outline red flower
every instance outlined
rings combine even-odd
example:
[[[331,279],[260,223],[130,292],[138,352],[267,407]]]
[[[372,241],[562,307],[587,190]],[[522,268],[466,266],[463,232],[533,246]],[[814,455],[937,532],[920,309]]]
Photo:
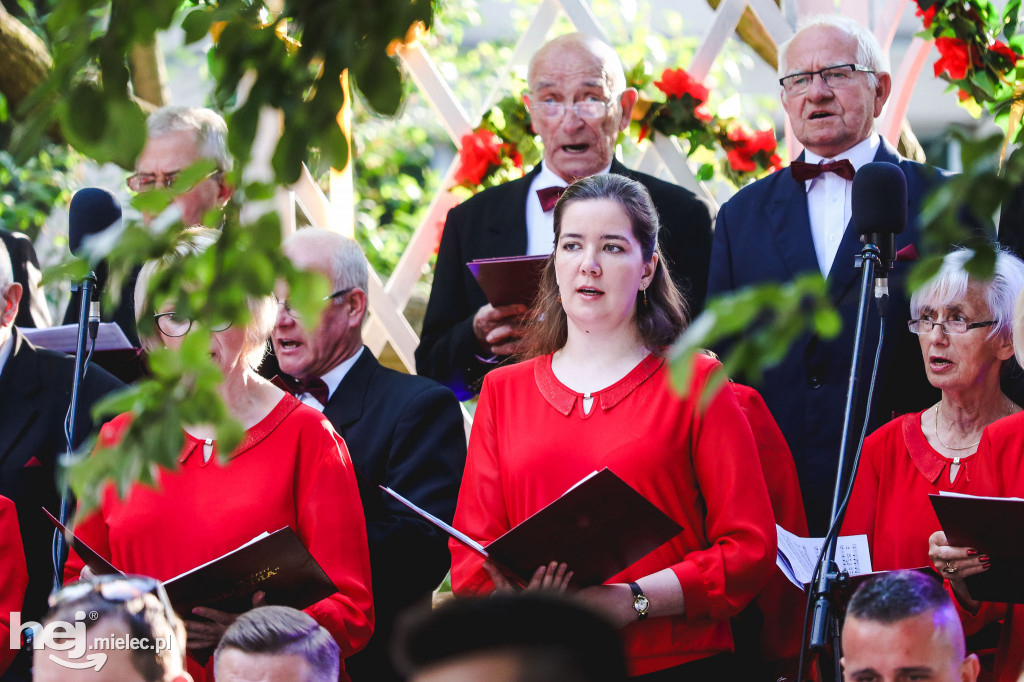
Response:
[[[770,154],[775,151],[777,144],[775,138],[774,131],[769,130],[758,131],[753,134],[748,145],[753,152],[764,152]]]
[[[709,94],[708,88],[688,74],[684,69],[666,69],[663,73],[660,81],[655,81],[654,85],[668,96],[680,99],[687,94],[702,104],[707,101]]]
[[[740,149],[736,148],[728,151],[727,156],[730,165],[736,172],[751,172],[757,170],[757,166],[751,157],[744,153]]]
[[[1021,58],[1021,56],[1017,54],[1009,47],[996,39],[989,47],[990,51],[999,55],[1009,61],[1011,65],[1015,65]]]
[[[643,123],[640,128],[639,135],[637,142],[642,142],[648,135],[650,131],[650,127],[647,123]]]
[[[781,157],[777,154],[772,154],[769,159],[769,163],[773,171],[781,169],[782,165]]]
[[[969,48],[966,42],[957,38],[940,37],[936,39],[935,44],[941,56],[934,65],[935,77],[947,72],[952,80],[961,80],[965,78],[972,60],[969,54]]]
[[[938,6],[934,5],[926,10],[922,10],[919,5],[915,10],[915,15],[922,18],[923,27],[927,29],[930,28],[935,16]]]
[[[480,129],[470,134],[464,135],[461,140],[461,147],[459,151],[460,164],[455,174],[455,183],[460,184],[479,185],[486,176],[493,166],[501,166],[501,152],[503,146],[498,136],[485,129]]]
[[[958,92],[958,97],[960,101],[966,101],[971,98],[971,94],[961,88]]]
[[[738,124],[730,128],[727,133],[728,139],[736,144],[735,147],[741,147],[750,142],[752,134],[749,128],[742,124]]]
[[[711,122],[714,116],[708,108],[706,104],[702,103],[695,108],[694,113],[696,118],[707,123]]]

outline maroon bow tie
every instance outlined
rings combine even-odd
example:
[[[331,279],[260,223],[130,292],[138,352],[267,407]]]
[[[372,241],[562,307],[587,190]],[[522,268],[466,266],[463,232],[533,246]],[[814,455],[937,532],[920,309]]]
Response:
[[[789,165],[793,178],[798,182],[803,182],[817,177],[826,172],[832,172],[844,179],[852,181],[855,174],[855,170],[851,162],[847,158],[829,163],[824,163],[814,164],[798,161],[794,161]]]
[[[542,208],[545,213],[551,211],[559,199],[567,188],[559,186],[553,186],[551,187],[543,188],[536,191]]]
[[[319,401],[322,405],[326,406],[328,401],[329,394],[329,390],[326,384],[322,379],[315,377],[304,381],[296,379],[284,374],[279,374],[271,380],[273,384],[286,391],[296,396],[300,396],[307,393]]]

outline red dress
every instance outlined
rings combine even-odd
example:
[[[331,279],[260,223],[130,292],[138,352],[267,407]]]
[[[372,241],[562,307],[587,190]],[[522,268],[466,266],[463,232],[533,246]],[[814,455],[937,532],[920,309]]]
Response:
[[[871,553],[872,566],[875,571],[929,566],[928,537],[941,528],[928,497],[942,491],[991,496],[1002,488],[1003,473],[997,461],[980,449],[973,455],[963,458],[953,483],[949,478],[950,460],[937,452],[928,444],[921,427],[922,412],[898,417],[880,428],[865,440],[862,456],[841,535],[867,534]]]
[[[10,647],[10,625],[11,613],[22,611],[23,601],[28,582],[28,577],[15,505],[10,499],[0,496],[0,678],[17,655],[18,649]]]
[[[800,537],[808,537],[808,527],[794,459],[782,433],[761,396],[754,388],[732,382],[730,385],[753,432],[762,469],[776,523]],[[803,623],[801,619],[792,616],[805,606],[806,594],[794,586],[776,566],[769,581],[755,601],[763,616],[760,638],[761,653],[768,661],[783,661],[799,657]]]
[[[975,494],[995,496],[1024,497],[1024,411],[992,422],[984,431],[976,456],[984,455],[986,464],[998,475],[997,484],[986,490],[971,491]],[[987,623],[1005,618],[994,666],[995,682],[1017,682],[1024,671],[1024,605],[985,603],[978,614],[972,615],[962,611],[966,634],[971,634]]]
[[[670,567],[680,582],[686,605],[685,616],[652,618],[626,626],[623,635],[632,676],[653,672],[732,649],[729,621],[762,589],[776,561],[774,521],[751,432],[731,390],[720,391],[703,411],[695,399],[682,399],[669,387],[669,371],[662,359],[651,355],[614,385],[594,393],[590,414],[582,412],[582,395],[567,388],[553,375],[550,355],[495,370],[486,377],[474,420],[464,478],[460,492],[454,525],[486,545],[556,498],[593,470],[608,467],[685,528],[682,533],[608,582],[632,581]],[[456,595],[483,595],[494,589],[478,555],[452,541],[452,584]],[[699,395],[719,363],[702,356],[697,361],[693,390]]]
[[[285,395],[266,418],[246,432],[244,440],[224,464],[218,463],[216,454],[204,463],[203,441],[186,434],[177,471],[160,470],[157,489],[134,484],[122,502],[111,485],[104,491],[99,508],[78,521],[75,534],[124,572],[169,579],[234,549],[263,532],[291,526],[340,591],[306,609],[338,642],[343,658],[364,647],[371,634],[373,623],[370,571],[364,517],[352,463],[344,443],[321,413],[302,404],[291,395]],[[132,417],[125,413],[102,427],[98,448],[120,441]],[[205,671],[189,657],[189,671],[195,680],[212,679],[212,659]],[[77,579],[84,562],[72,551],[67,562],[67,577]]]

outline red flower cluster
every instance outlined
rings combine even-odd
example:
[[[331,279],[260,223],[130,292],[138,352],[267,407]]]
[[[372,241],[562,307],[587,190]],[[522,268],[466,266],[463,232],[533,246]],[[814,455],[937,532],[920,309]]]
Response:
[[[516,168],[522,168],[522,157],[513,145],[502,142],[500,137],[488,130],[482,128],[462,137],[459,153],[460,163],[454,177],[456,184],[474,186],[480,185],[486,177],[493,169],[502,166],[502,156],[510,157]]]
[[[915,10],[915,16],[922,18],[922,22],[925,29],[929,29],[934,19],[937,9],[937,5],[934,5],[925,11],[918,5]]]
[[[976,47],[967,43],[959,38],[939,37],[934,41],[941,56],[934,64],[935,77],[947,72],[952,80],[962,80],[966,78],[970,66],[981,66],[981,58]]]
[[[736,125],[728,131],[728,138],[731,143],[727,152],[728,161],[733,170],[740,172],[754,172],[758,170],[758,160],[775,170],[781,168],[781,159],[775,152],[777,145],[774,133],[771,129],[753,132],[742,125]]]
[[[710,122],[714,116],[706,106],[709,90],[705,85],[693,78],[682,68],[664,69],[660,81],[654,81],[653,85],[671,98],[682,99],[684,95],[688,95],[698,101],[698,105],[695,109],[694,114],[697,118],[705,122]]]

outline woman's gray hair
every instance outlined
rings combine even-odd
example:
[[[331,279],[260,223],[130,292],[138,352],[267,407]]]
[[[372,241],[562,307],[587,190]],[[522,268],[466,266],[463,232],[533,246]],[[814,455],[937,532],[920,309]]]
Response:
[[[140,322],[144,316],[156,314],[149,299],[149,283],[158,272],[177,266],[186,258],[201,254],[214,245],[221,235],[220,231],[197,226],[184,230],[179,241],[172,252],[159,259],[147,261],[141,269],[135,285],[134,298],[136,323]],[[277,305],[273,296],[247,297],[246,302],[251,317],[246,325],[241,358],[252,368],[258,367],[266,352],[266,345],[275,324]],[[151,351],[160,345],[158,337],[139,334],[144,349]]]
[[[244,613],[226,630],[217,647],[214,656],[215,675],[218,661],[225,650],[230,648],[245,653],[260,655],[295,655],[306,661],[310,669],[310,676],[307,682],[334,682],[339,678],[340,662],[340,648],[327,630],[306,613],[286,606],[263,606]]]
[[[803,32],[810,29],[833,28],[841,31],[857,41],[857,63],[872,69],[875,73],[867,74],[873,86],[878,84],[876,73],[890,73],[890,63],[887,55],[872,32],[860,23],[850,18],[836,15],[819,14],[808,17],[800,22],[794,35],[780,45],[778,49],[778,73],[779,79],[788,75],[788,52],[794,39]]]
[[[984,288],[984,297],[992,319],[998,323],[989,331],[988,338],[996,337],[1011,338],[1014,318],[1014,304],[1018,295],[1024,288],[1024,261],[1003,247],[996,247],[996,258],[994,272],[991,279],[977,279],[969,275],[964,266],[974,256],[974,250],[964,247],[957,247],[945,256],[939,271],[928,282],[912,294],[910,305],[912,318],[918,319],[925,304],[938,310],[963,299],[972,283],[980,285]]]
[[[147,130],[149,138],[157,138],[172,132],[190,132],[194,134],[198,156],[215,161],[219,170],[227,172],[233,168],[233,159],[227,147],[227,126],[223,117],[211,109],[199,107],[173,106],[165,106],[152,113],[147,119]]]

